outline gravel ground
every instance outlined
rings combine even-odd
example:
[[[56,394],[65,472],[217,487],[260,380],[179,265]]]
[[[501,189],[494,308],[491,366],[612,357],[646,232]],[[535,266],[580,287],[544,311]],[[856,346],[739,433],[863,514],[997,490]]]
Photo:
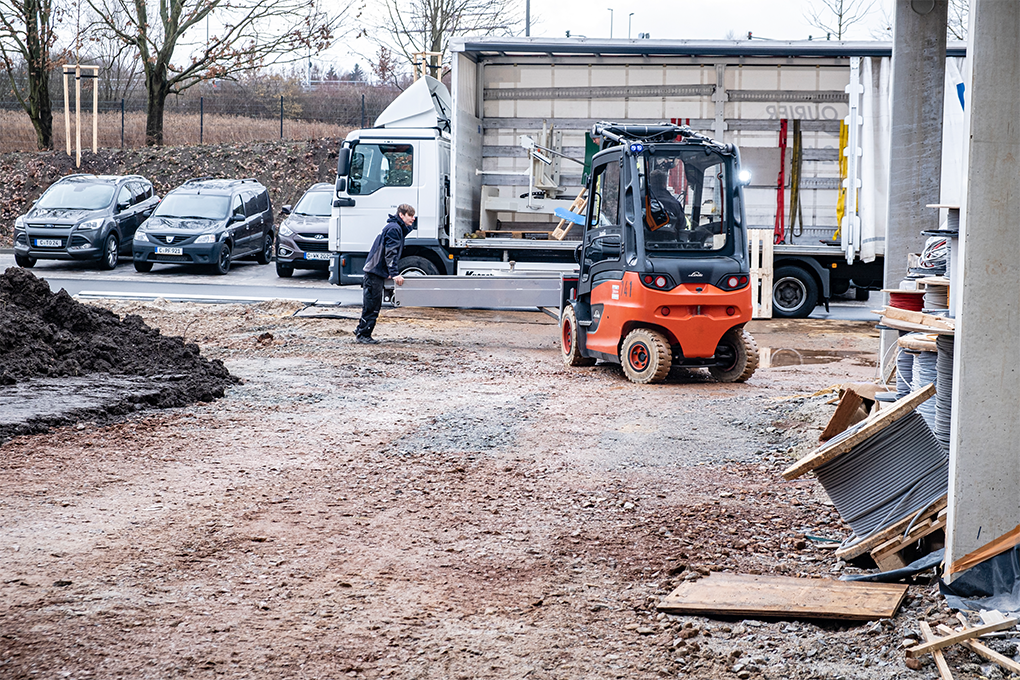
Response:
[[[905,667],[902,642],[917,635],[917,621],[949,622],[949,613],[926,578],[913,585],[897,617],[869,624],[725,619],[664,615],[655,605],[680,582],[712,571],[832,577],[861,568],[839,562],[806,535],[842,538],[848,531],[813,478],[783,481],[780,470],[817,446],[817,436],[833,411],[832,386],[874,378],[877,334],[872,324],[822,321],[760,321],[749,326],[759,345],[789,359],[791,348],[815,363],[761,368],[746,385],[717,384],[700,372],[675,371],[665,386],[633,386],[612,366],[567,370],[559,359],[556,324],[542,314],[404,310],[384,310],[375,347],[352,342],[356,309],[336,320],[294,317],[299,305],[201,306],[109,302],[103,305],[120,315],[135,313],[166,336],[185,336],[243,381],[227,388],[225,397],[187,407],[139,411],[104,424],[85,421],[41,434],[17,437],[0,446],[0,595],[0,676],[7,678],[213,678],[938,678],[930,657],[918,671]],[[997,670],[955,647],[947,656],[958,678],[998,677]],[[1012,656],[1017,641],[1005,637],[992,643]]]

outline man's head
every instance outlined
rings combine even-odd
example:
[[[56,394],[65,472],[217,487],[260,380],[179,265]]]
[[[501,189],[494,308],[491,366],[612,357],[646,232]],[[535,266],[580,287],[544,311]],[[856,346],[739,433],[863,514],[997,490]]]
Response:
[[[397,211],[398,216],[405,225],[409,227],[414,223],[416,212],[413,206],[406,204],[402,204],[398,206]]]

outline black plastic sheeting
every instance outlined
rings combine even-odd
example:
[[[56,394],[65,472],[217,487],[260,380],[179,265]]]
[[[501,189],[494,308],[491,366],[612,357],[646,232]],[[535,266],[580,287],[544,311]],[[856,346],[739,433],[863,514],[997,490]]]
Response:
[[[950,584],[940,581],[940,590],[951,608],[959,610],[998,610],[1002,612],[1020,612],[1020,545],[987,560],[973,567],[962,574]]]
[[[940,549],[922,557],[908,565],[898,569],[878,573],[841,576],[840,580],[869,582],[890,583],[901,582],[916,574],[936,568],[943,561],[944,549]]]

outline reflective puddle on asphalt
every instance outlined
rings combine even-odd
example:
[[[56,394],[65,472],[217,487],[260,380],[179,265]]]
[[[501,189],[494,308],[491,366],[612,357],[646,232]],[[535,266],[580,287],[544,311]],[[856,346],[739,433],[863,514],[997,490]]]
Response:
[[[773,368],[802,365],[835,363],[847,359],[852,360],[855,364],[865,366],[877,366],[877,360],[874,353],[865,351],[807,350],[763,347],[759,349],[759,368]]]

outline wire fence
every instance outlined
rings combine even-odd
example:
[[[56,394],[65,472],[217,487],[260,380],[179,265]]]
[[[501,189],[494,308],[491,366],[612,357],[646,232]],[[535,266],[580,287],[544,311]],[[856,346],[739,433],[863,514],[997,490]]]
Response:
[[[164,119],[164,144],[170,146],[235,143],[279,139],[291,140],[341,138],[354,128],[371,126],[378,115],[401,92],[395,88],[338,84],[334,87],[321,86],[307,92],[295,87],[288,93],[269,95],[240,90],[216,91],[215,86],[188,96],[172,96],[166,100]],[[91,149],[94,122],[100,148],[137,148],[145,145],[146,108],[145,101],[137,97],[98,101],[98,115],[93,116],[93,96],[91,91],[82,92],[80,118],[76,116],[74,96],[70,97],[70,138],[73,149],[77,132],[74,124],[80,119],[82,150]],[[0,100],[0,152],[37,150],[36,134],[29,117],[16,101]],[[53,100],[53,145],[57,150],[66,148],[67,126],[62,96]]]

